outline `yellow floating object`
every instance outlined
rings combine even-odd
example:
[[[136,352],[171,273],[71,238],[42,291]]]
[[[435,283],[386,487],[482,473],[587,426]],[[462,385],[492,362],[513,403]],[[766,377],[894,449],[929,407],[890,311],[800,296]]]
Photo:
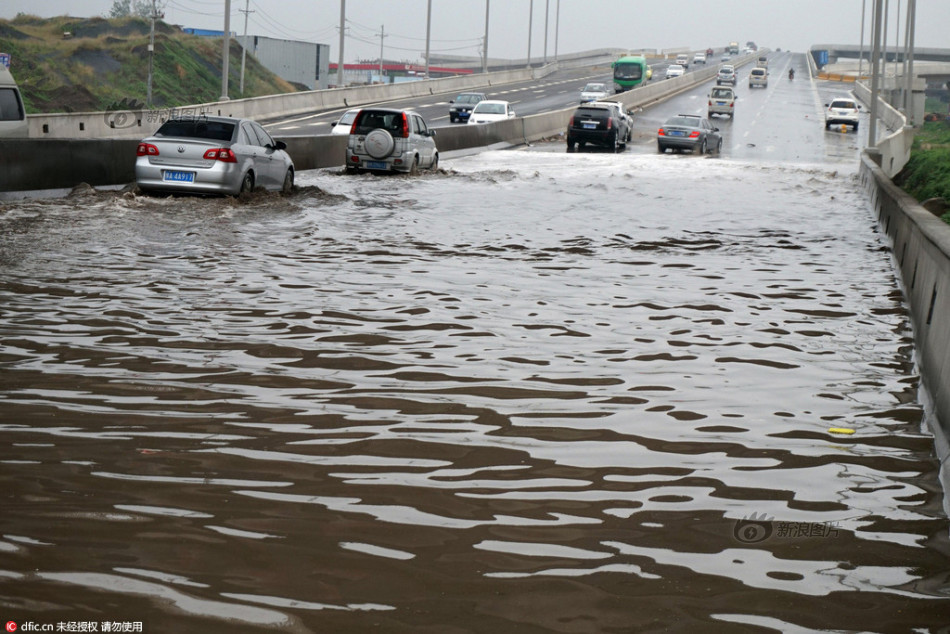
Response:
[[[838,428],[835,427],[827,429],[829,433],[841,434],[850,435],[855,433],[855,429],[845,428]]]

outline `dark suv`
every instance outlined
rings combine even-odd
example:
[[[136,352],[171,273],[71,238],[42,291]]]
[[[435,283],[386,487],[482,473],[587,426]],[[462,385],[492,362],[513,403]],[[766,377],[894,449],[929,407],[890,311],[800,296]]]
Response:
[[[616,105],[610,104],[588,103],[577,108],[570,119],[567,131],[567,152],[573,152],[578,144],[582,148],[588,143],[608,148],[615,152],[625,147],[632,135],[630,119],[617,109]]]
[[[459,122],[466,123],[471,115],[472,109],[481,101],[486,99],[485,93],[461,93],[453,100],[449,102],[451,105],[449,113],[451,123]]]

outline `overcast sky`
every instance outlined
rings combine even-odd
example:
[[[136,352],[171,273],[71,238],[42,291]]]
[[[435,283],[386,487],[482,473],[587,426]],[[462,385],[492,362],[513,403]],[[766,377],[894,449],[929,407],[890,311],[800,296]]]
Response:
[[[867,2],[865,40],[869,40],[871,0],[562,0],[533,0],[534,14],[531,43],[532,58],[544,56],[545,12],[548,7],[548,58],[555,56],[557,4],[561,4],[558,52],[563,53],[602,48],[690,48],[721,47],[734,39],[744,45],[749,39],[763,46],[803,51],[815,43],[854,44],[860,43],[862,5]],[[348,35],[344,49],[346,63],[379,57],[379,31],[385,27],[385,58],[403,61],[421,61],[426,42],[427,0],[345,0]],[[341,0],[249,0],[249,34],[330,44],[332,62],[338,59]],[[478,56],[485,27],[485,0],[432,0],[431,52]],[[489,56],[523,59],[528,53],[529,5],[532,0],[496,0],[490,3]],[[114,0],[0,0],[0,18],[13,18],[20,11],[44,17],[67,14],[76,17],[107,16]],[[222,30],[225,0],[165,0],[165,22],[185,26]],[[950,48],[950,0],[917,0],[917,46]],[[889,42],[893,44],[897,31],[897,8],[900,3],[900,37],[903,42],[907,0],[885,0],[890,4]],[[243,34],[245,0],[232,0],[231,30]]]

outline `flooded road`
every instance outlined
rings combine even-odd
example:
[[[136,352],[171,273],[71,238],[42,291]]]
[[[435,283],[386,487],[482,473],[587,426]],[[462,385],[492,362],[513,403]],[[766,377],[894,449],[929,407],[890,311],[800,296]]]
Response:
[[[345,177],[328,170],[300,174],[296,195],[214,200],[144,198],[112,193],[62,200],[4,203],[0,210],[0,620],[36,624],[122,622],[149,632],[769,632],[945,632],[950,619],[948,528],[933,449],[918,396],[910,325],[887,251],[855,178],[856,162],[800,164],[638,153],[566,155],[561,145],[444,160],[444,171],[416,178]]]

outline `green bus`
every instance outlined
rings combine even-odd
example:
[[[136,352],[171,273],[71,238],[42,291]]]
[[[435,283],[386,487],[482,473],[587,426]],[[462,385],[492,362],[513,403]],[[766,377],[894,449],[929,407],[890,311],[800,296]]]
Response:
[[[652,77],[652,70],[643,56],[638,55],[636,56],[625,56],[612,63],[615,92],[618,93],[635,88]]]

